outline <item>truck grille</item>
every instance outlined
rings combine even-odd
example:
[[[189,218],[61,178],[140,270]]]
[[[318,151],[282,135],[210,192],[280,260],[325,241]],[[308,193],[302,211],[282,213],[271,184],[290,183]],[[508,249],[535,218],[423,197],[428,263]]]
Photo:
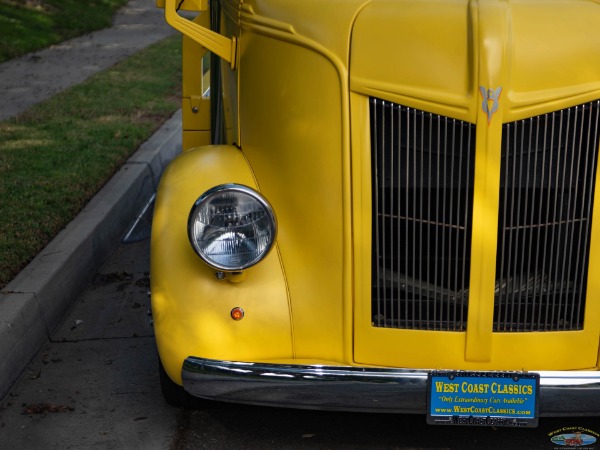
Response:
[[[505,124],[503,130],[499,227],[497,253],[494,331],[561,331],[582,329],[585,306],[592,210],[597,160],[599,125],[599,100],[587,104],[521,121]]]
[[[373,223],[372,320],[374,326],[411,329],[460,331],[466,328],[469,286],[472,203],[474,172],[475,125],[405,107],[377,99],[371,99],[373,206]]]
[[[377,327],[425,330],[461,331],[466,329],[469,289],[475,145],[475,125],[376,99],[371,99],[371,113],[373,205],[372,324]],[[501,176],[493,330],[502,332],[580,330],[583,326],[592,211],[600,128],[600,100],[587,104],[503,125]]]

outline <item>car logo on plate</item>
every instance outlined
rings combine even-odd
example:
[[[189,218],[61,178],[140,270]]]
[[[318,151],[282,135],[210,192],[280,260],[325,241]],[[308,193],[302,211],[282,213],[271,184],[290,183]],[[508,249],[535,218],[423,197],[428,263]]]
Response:
[[[583,447],[591,445],[597,442],[599,435],[594,431],[579,427],[566,427],[550,433],[552,443],[556,445],[568,447]]]

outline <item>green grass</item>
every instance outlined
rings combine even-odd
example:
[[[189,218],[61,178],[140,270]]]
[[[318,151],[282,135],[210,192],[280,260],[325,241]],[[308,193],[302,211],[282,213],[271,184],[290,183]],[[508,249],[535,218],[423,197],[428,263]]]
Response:
[[[9,281],[71,220],[138,147],[146,139],[179,107],[181,71],[181,38],[177,36],[158,43],[108,70],[32,108],[20,116],[0,123],[0,288]]]
[[[128,0],[0,0],[0,62],[37,50],[91,31],[100,29],[110,26],[114,13]]]

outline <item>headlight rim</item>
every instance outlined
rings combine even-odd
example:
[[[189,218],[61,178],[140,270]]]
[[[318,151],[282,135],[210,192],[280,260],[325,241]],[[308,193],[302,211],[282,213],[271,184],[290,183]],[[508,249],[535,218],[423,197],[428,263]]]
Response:
[[[264,196],[254,188],[243,184],[235,183],[227,183],[215,186],[205,191],[194,203],[188,216],[187,231],[189,242],[197,256],[210,267],[216,270],[228,273],[244,271],[254,266],[266,258],[275,245],[278,229],[277,219],[272,206]],[[214,196],[222,193],[225,191],[234,191],[243,193],[251,197],[261,205],[266,211],[273,229],[272,238],[263,252],[248,263],[233,267],[220,264],[204,255],[197,247],[193,235],[193,225],[196,219],[198,209],[202,207],[202,203]]]

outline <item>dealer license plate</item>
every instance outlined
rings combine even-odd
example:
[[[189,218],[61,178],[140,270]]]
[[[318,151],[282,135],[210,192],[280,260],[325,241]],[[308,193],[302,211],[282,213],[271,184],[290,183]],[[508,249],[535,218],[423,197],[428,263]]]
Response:
[[[439,425],[473,425],[523,427],[536,427],[538,423],[538,406],[539,374],[515,372],[474,372],[452,371],[435,371],[428,374],[428,402],[427,423]]]

